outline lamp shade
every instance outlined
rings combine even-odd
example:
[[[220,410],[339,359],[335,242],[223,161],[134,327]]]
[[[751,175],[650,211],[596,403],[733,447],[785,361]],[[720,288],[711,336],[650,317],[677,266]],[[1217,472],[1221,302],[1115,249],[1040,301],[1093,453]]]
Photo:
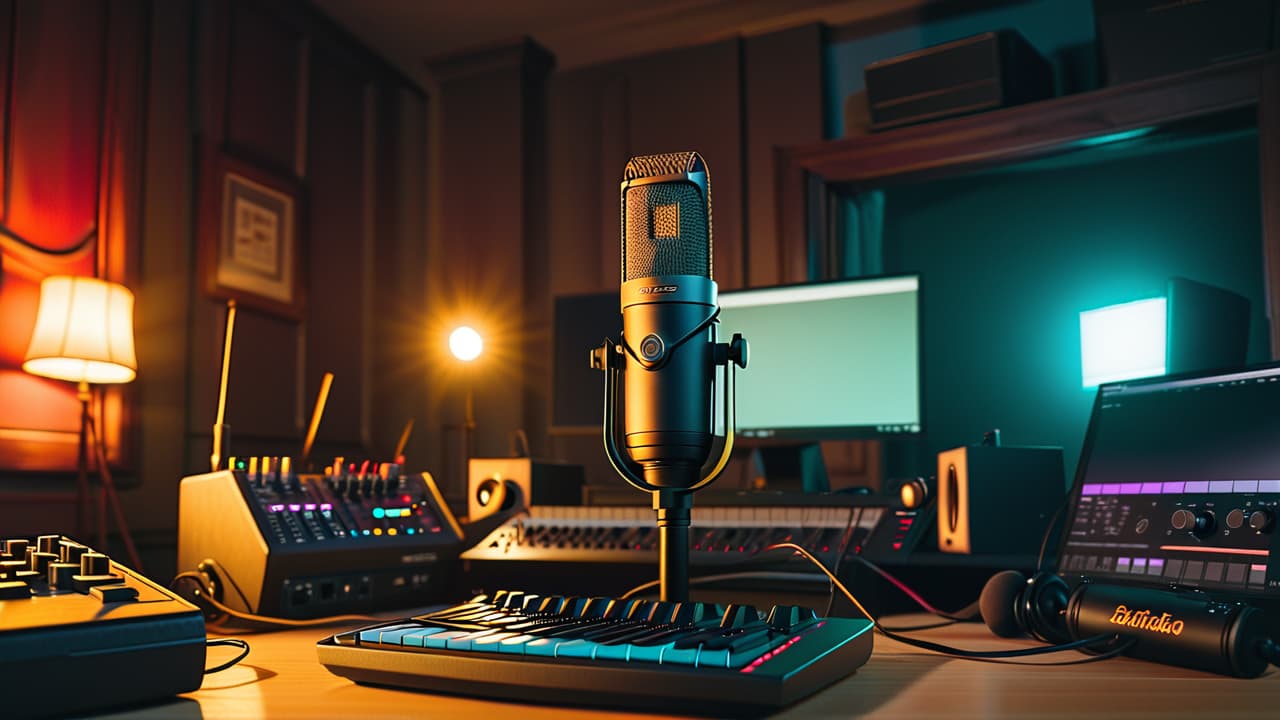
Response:
[[[133,294],[121,285],[90,277],[74,276],[49,276],[42,281],[36,323],[23,366],[24,371],[37,375],[75,382],[83,381],[94,384],[131,382],[135,377],[137,367],[133,337]]]

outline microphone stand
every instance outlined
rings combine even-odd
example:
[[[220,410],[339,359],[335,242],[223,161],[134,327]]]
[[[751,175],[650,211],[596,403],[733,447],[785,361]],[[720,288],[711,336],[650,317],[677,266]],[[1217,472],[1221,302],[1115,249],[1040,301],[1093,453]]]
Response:
[[[603,438],[607,457],[621,477],[636,488],[651,492],[659,531],[659,569],[660,601],[687,602],[689,589],[689,560],[692,493],[715,479],[726,467],[733,448],[736,417],[734,383],[736,368],[745,368],[747,363],[747,342],[738,334],[734,334],[730,343],[717,343],[714,347],[714,365],[725,369],[724,408],[724,436],[719,439],[721,447],[714,462],[701,467],[679,464],[643,466],[628,457],[620,447],[617,417],[620,389],[619,377],[626,368],[623,346],[608,339],[591,353],[591,367],[605,372]]]
[[[659,576],[661,601],[683,602],[688,600],[689,582],[689,563],[692,492],[682,489],[663,489],[653,491],[653,503],[657,516],[657,525],[659,532]]]

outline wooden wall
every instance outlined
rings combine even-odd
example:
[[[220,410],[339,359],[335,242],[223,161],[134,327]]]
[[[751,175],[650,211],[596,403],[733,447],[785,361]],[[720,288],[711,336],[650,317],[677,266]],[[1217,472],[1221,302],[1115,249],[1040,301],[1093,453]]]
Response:
[[[97,271],[134,289],[138,380],[124,389],[136,409],[136,421],[127,427],[136,453],[120,470],[126,511],[138,534],[172,539],[179,478],[208,469],[225,317],[224,301],[206,294],[197,261],[203,164],[220,153],[295,183],[301,188],[301,262],[305,303],[301,321],[241,306],[236,325],[226,419],[231,429],[230,454],[297,454],[322,374],[333,371],[335,378],[313,458],[325,462],[335,454],[388,460],[406,420],[425,416],[427,372],[421,350],[425,320],[427,100],[420,90],[301,1],[131,0],[46,2],[0,1],[0,57],[36,70],[0,74],[14,80],[13,103],[0,114],[15,168],[28,168],[35,158],[44,167],[42,184],[15,173],[27,193],[64,182],[75,192],[61,192],[63,235],[72,236],[94,223],[124,238],[118,250],[97,252]],[[407,449],[411,464],[425,466],[429,438],[415,433]],[[47,519],[28,529],[11,524],[24,509],[0,506],[0,521],[13,531],[44,530]],[[33,407],[2,393],[0,413],[30,413]],[[17,263],[6,254],[2,288],[18,288]],[[12,454],[0,454],[0,472],[13,469]],[[40,480],[53,487],[66,476],[56,471]],[[6,196],[29,202],[7,183]],[[75,433],[75,413],[60,431]]]
[[[142,115],[144,104],[146,9],[144,2],[82,3],[65,0],[42,2],[3,0],[0,9],[0,197],[0,470],[37,472],[68,471],[76,468],[80,407],[73,384],[30,376],[20,369],[33,329],[41,279],[52,274],[91,275],[130,285],[136,278],[140,227]],[[132,437],[126,437],[136,394],[132,388],[115,388],[94,402],[112,461],[126,463],[134,460]],[[75,25],[64,22],[72,14],[79,18]]]
[[[628,157],[692,148],[706,156],[713,178],[715,278],[723,290],[783,281],[774,206],[775,148],[822,139],[823,28],[811,25],[764,36],[731,39],[565,72],[552,72],[552,59],[527,42],[431,62],[437,83],[431,99],[298,0],[69,1],[69,9],[107,12],[106,24],[74,22],[32,0],[0,0],[0,17],[29,20],[0,29],[1,59],[25,60],[7,47],[72,48],[109,59],[96,91],[63,67],[68,82],[41,84],[28,94],[64,111],[82,95],[114,101],[134,114],[120,116],[112,176],[91,177],[90,195],[131,179],[138,190],[113,203],[137,213],[120,251],[103,262],[135,291],[139,378],[122,392],[132,399],[136,420],[122,425],[138,452],[121,470],[126,511],[139,534],[172,539],[179,478],[208,467],[225,313],[224,301],[206,294],[197,259],[205,162],[220,153],[296,183],[301,189],[304,299],[301,321],[241,306],[236,327],[226,420],[231,432],[230,455],[296,453],[323,373],[336,375],[314,457],[388,457],[406,421],[415,420],[407,466],[439,473],[455,500],[465,489],[456,453],[464,387],[476,391],[477,455],[506,455],[513,430],[526,430],[534,454],[587,464],[593,480],[611,481],[597,437],[549,435],[551,305],[557,294],[616,289],[619,275],[618,184]],[[460,377],[442,353],[444,330],[468,313],[497,322],[495,364]],[[69,134],[68,148],[103,155],[102,117]],[[17,143],[16,100],[0,117]],[[110,78],[132,72],[137,85],[132,96]]]

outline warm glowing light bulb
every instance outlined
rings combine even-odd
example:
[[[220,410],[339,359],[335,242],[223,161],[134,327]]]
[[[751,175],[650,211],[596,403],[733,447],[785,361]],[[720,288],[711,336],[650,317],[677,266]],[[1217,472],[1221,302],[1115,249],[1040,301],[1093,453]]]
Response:
[[[461,326],[453,331],[449,338],[449,347],[453,355],[460,360],[469,362],[477,358],[483,350],[483,340],[477,331],[468,326]]]

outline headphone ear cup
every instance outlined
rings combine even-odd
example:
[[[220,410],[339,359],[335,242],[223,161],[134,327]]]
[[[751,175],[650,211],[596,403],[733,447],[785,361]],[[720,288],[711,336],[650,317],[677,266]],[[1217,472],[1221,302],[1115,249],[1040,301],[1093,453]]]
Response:
[[[1005,570],[991,577],[984,586],[979,599],[980,614],[988,628],[996,635],[1002,637],[1018,637],[1027,633],[1027,628],[1021,621],[1017,610],[1022,594],[1028,583],[1027,578],[1021,573],[1015,570]]]
[[[1067,630],[1064,614],[1070,594],[1070,589],[1062,578],[1053,573],[1040,573],[1029,580],[1014,606],[1014,613],[1020,626],[1035,638],[1050,644],[1060,644],[1069,642],[1073,639]]]

